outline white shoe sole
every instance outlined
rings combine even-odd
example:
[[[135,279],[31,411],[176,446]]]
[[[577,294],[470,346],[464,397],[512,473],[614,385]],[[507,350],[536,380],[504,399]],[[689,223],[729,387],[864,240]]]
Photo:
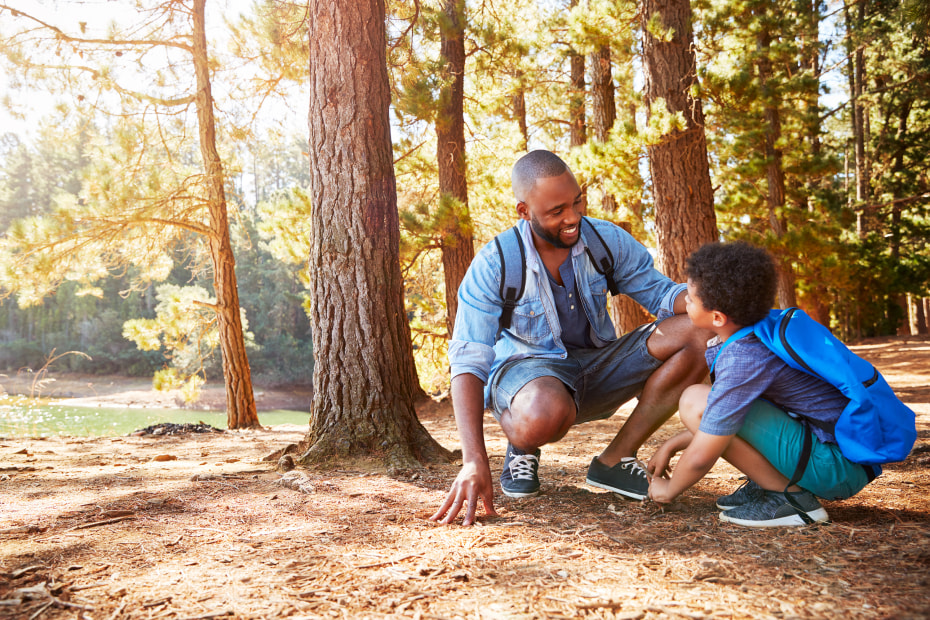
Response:
[[[729,516],[728,512],[724,511],[719,514],[719,519],[723,521],[747,527],[754,528],[784,527],[793,526],[803,526],[808,524],[804,522],[800,515],[794,514],[783,517],[763,521],[742,519],[736,518]],[[816,523],[822,523],[828,521],[829,517],[825,509],[821,508],[805,513]]]
[[[586,484],[598,488],[606,490],[630,499],[641,501],[646,499],[647,495],[638,494],[634,492],[617,489],[592,480],[590,478],[586,478]]]
[[[504,495],[509,497],[518,499],[522,498],[535,497],[541,494],[539,490],[532,492],[525,493],[517,492],[509,492],[502,487],[501,490]]]

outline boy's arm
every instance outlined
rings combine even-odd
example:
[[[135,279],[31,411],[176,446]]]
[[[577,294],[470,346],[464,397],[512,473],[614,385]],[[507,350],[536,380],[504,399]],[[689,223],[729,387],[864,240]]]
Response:
[[[698,431],[680,458],[669,480],[654,477],[649,489],[649,497],[658,503],[668,503],[705,476],[724,452],[732,439],[734,435],[718,436]]]
[[[670,473],[669,465],[672,457],[690,444],[693,436],[691,432],[686,429],[666,441],[654,454],[648,463],[646,469],[649,474],[655,477],[666,477],[666,473]]]

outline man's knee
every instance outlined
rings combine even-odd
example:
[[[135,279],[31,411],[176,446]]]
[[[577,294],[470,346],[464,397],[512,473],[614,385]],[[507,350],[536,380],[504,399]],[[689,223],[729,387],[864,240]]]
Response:
[[[568,430],[576,419],[576,407],[571,394],[565,385],[557,379],[550,377],[544,377],[530,382],[517,393],[511,402],[508,423],[504,426],[509,439],[517,448],[536,447],[561,438]]]
[[[706,407],[708,396],[710,392],[710,386],[703,384],[698,384],[687,387],[683,392],[679,402],[679,414],[682,421],[689,430],[695,432],[699,426],[704,411]]]
[[[715,335],[711,331],[695,327],[687,315],[677,315],[660,322],[647,341],[649,353],[658,359],[665,361],[677,353],[684,352],[690,356],[703,362],[703,357],[707,341]]]

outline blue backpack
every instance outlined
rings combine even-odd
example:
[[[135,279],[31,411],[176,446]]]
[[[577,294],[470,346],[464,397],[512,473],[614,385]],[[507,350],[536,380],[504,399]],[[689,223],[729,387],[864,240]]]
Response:
[[[851,351],[825,327],[796,307],[785,310],[772,310],[767,318],[751,326],[743,328],[731,336],[724,346],[752,332],[774,353],[791,367],[816,377],[834,386],[850,401],[838,419],[834,432],[841,451],[846,458],[853,462],[865,465],[874,465],[905,460],[916,441],[915,414],[897,397],[881,374],[868,362]],[[818,421],[805,420],[812,425]]]

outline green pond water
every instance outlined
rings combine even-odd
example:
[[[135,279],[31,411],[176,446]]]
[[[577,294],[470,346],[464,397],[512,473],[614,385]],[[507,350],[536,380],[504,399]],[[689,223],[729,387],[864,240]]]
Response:
[[[226,428],[226,412],[173,409],[150,409],[123,407],[76,407],[59,404],[49,404],[18,396],[0,397],[0,437],[35,437],[60,435],[83,436],[120,436],[156,424],[170,422],[181,424],[203,422],[221,429]],[[285,424],[308,425],[309,414],[305,412],[278,410],[259,413],[259,420],[264,426]]]

